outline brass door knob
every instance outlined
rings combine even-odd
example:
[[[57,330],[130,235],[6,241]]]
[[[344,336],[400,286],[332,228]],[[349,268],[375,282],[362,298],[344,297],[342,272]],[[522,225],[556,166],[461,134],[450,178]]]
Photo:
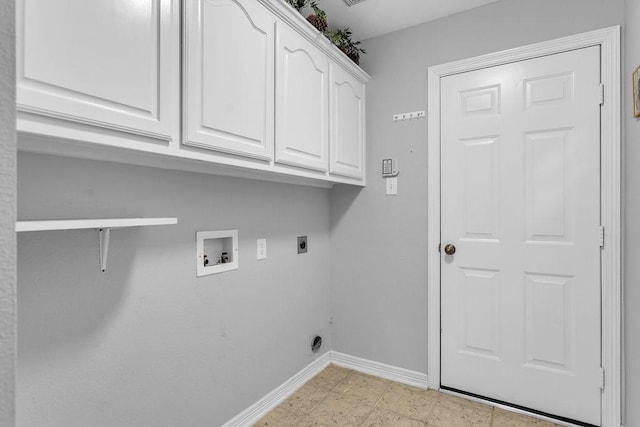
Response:
[[[444,250],[445,254],[450,255],[454,255],[456,251],[456,247],[452,244],[447,244],[444,248]]]

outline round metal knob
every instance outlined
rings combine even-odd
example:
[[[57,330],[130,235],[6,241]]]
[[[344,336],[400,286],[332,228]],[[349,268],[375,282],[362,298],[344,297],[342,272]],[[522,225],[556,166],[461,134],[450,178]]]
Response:
[[[444,250],[445,254],[450,255],[454,255],[456,251],[456,247],[452,244],[447,244],[444,248]]]

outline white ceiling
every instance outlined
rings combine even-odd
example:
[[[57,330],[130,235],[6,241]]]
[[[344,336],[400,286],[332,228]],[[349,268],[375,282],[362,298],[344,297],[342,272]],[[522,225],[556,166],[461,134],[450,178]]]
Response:
[[[327,14],[330,28],[343,28],[348,27],[353,31],[354,40],[361,40],[391,32],[436,19],[487,4],[498,0],[368,0],[350,7],[346,6],[343,0],[319,0],[319,5]]]

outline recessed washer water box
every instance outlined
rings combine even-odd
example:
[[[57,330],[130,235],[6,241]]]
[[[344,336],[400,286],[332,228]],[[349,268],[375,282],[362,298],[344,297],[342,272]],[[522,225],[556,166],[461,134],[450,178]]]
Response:
[[[219,231],[200,231],[196,232],[197,272],[198,277],[207,275],[220,273],[238,269],[239,254],[238,251],[238,230],[221,230]]]

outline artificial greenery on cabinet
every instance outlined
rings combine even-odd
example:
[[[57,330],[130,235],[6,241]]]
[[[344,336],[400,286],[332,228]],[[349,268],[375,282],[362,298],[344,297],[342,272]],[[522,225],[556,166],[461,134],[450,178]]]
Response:
[[[306,18],[308,22],[312,24],[319,32],[325,35],[328,39],[354,62],[359,65],[360,56],[367,53],[361,46],[361,42],[353,40],[352,32],[349,28],[329,30],[327,15],[325,11],[320,8],[318,0],[284,0],[292,7],[302,14],[304,9],[310,8],[312,11]]]

